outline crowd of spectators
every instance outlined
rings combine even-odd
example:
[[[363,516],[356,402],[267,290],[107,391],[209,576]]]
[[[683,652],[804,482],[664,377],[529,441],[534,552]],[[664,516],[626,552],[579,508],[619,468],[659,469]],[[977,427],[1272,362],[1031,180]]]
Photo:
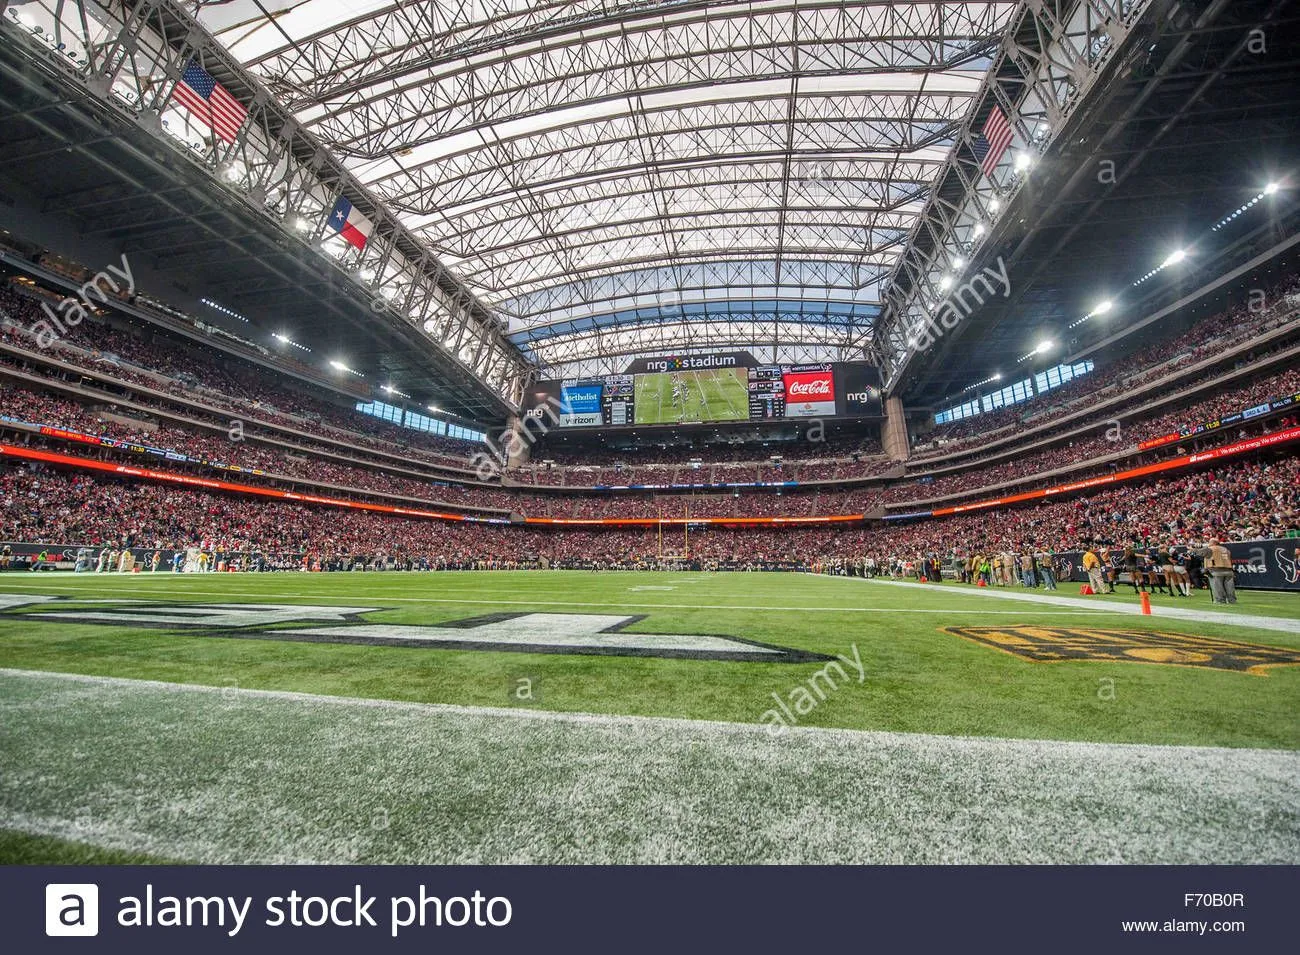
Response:
[[[340,554],[380,556],[432,566],[521,566],[544,562],[551,566],[642,566],[687,549],[687,534],[679,528],[555,529],[430,520],[242,497],[12,464],[0,471],[0,540],[37,544],[181,549],[196,546],[228,552],[252,552],[325,563]],[[871,557],[881,561],[1027,547],[1064,550],[1090,544],[1122,545],[1129,541],[1186,544],[1210,539],[1248,541],[1300,532],[1300,457],[1265,457],[1140,484],[1108,487],[1078,498],[895,525],[856,523],[844,527],[712,528],[689,533],[689,552],[695,559],[730,566],[789,564],[813,565]]]
[[[932,476],[918,475],[922,480],[898,482],[882,492],[882,498],[888,505],[975,492],[981,489],[1094,461],[1094,468],[1073,468],[1072,476],[1082,476],[1114,465],[1111,456],[1121,452],[1136,452],[1142,443],[1186,432],[1251,408],[1300,393],[1300,368],[1288,368],[1262,377],[1250,383],[1187,402],[1170,411],[1131,421],[1102,421],[1092,436],[1011,457],[999,463]],[[1227,443],[1245,435],[1238,425],[1207,432],[1198,439],[1214,444]],[[1291,418],[1274,418],[1260,424],[1274,431],[1289,426]],[[1179,453],[1183,445],[1176,441],[1160,447],[1165,454]]]
[[[1088,546],[1122,547],[1128,543],[1188,546],[1215,538],[1224,541],[1246,541],[1286,536],[1300,531],[1300,457],[1268,457],[1137,484],[1111,486],[1080,497],[1013,508],[975,512],[892,525],[873,538],[870,551],[882,561],[1005,551],[1018,552],[1026,546],[1061,551]]]
[[[916,438],[914,460],[950,455],[953,451],[1011,433],[1017,428],[1036,427],[1077,411],[1114,393],[1136,393],[1144,384],[1233,348],[1253,337],[1291,319],[1300,302],[1300,276],[1290,276],[1267,292],[1263,299],[1268,307],[1258,307],[1252,300],[1202,318],[1180,335],[1157,341],[1083,375],[1018,404],[997,409],[935,427]]]
[[[566,494],[448,483],[330,459],[303,448],[262,442],[254,432],[243,432],[232,442],[229,432],[141,422],[133,426],[117,416],[104,419],[73,401],[11,385],[0,385],[0,408],[6,414],[42,424],[174,452],[207,462],[201,465],[153,459],[125,450],[111,450],[54,436],[38,436],[11,427],[11,439],[84,455],[110,456],[138,466],[151,465],[247,483],[278,483],[284,478],[297,478],[300,486],[346,498],[377,499],[396,494],[435,509],[502,511],[526,516],[571,519],[702,517],[816,516],[871,513],[882,505],[905,505],[911,501],[974,495],[1009,481],[1032,482],[1038,474],[1093,460],[1094,464],[1071,473],[1074,478],[1118,465],[1106,455],[1119,449],[1109,428],[1089,441],[1049,449],[999,465],[866,489],[741,489],[671,494],[644,492]],[[1122,433],[1125,448],[1214,416],[1300,391],[1300,368],[1277,372],[1240,388],[1127,427]],[[1236,426],[1202,436],[1202,445],[1228,443],[1242,434]],[[1250,426],[1275,430],[1287,426],[1289,418],[1253,421]],[[1147,455],[1171,455],[1185,451],[1182,442],[1173,442]],[[246,470],[234,475],[224,469],[230,464]]]
[[[854,495],[839,491],[792,493],[761,491],[692,495],[558,495],[424,480],[330,460],[306,452],[258,442],[253,432],[241,432],[238,440],[231,440],[227,431],[206,431],[141,422],[133,426],[116,417],[105,419],[71,400],[0,382],[0,409],[4,414],[51,427],[177,453],[208,462],[207,466],[191,468],[204,476],[255,484],[284,477],[295,477],[318,492],[355,491],[404,496],[430,504],[461,510],[486,509],[519,513],[528,516],[578,518],[685,516],[720,517],[838,514],[859,503]],[[14,428],[10,438],[78,455],[111,453],[136,466],[159,466],[169,471],[185,469],[175,457],[162,461],[125,450],[112,450],[56,436],[36,435]],[[227,473],[225,467],[231,465],[265,474]]]
[[[477,449],[477,443],[397,426],[301,391],[272,385],[273,378],[266,368],[236,367],[205,355],[201,350],[154,335],[146,327],[124,329],[88,319],[71,328],[48,349],[52,357],[127,382],[211,405],[238,415],[286,427],[307,430],[361,446],[466,466],[466,458]],[[11,287],[0,285],[0,309],[11,321],[0,325],[0,339],[28,351],[37,349],[33,327],[46,317],[37,301]]]
[[[204,464],[134,458],[131,463],[210,474],[219,464],[266,472],[232,478],[245,483],[295,481],[334,496],[359,500],[394,494],[427,504],[432,509],[485,510],[562,519],[811,516],[870,513],[881,507],[946,496],[960,498],[1012,480],[1032,486],[1035,475],[1073,465],[1072,478],[1115,468],[1114,453],[1134,454],[1140,442],[1178,432],[1300,390],[1300,368],[1286,368],[1144,418],[1122,420],[1118,429],[1098,427],[1081,437],[997,463],[963,462],[961,472],[929,474],[912,469],[902,481],[882,476],[899,465],[885,457],[875,436],[855,433],[764,443],[757,432],[740,441],[682,444],[594,453],[535,447],[535,463],[508,472],[504,487],[459,483],[449,464],[468,469],[470,444],[391,425],[299,390],[274,386],[264,369],[221,361],[142,328],[124,329],[86,320],[48,350],[60,360],[120,381],[153,389],[182,400],[174,406],[131,393],[131,400],[154,411],[158,418],[129,423],[142,415],[105,391],[96,411],[70,399],[16,385],[0,384],[0,412],[23,420],[178,452]],[[1184,333],[1005,412],[1031,425],[1073,414],[1120,385],[1142,404],[1154,397],[1141,385],[1233,346],[1277,322],[1282,311],[1277,306],[1259,311],[1243,309],[1206,318]],[[868,478],[880,479],[860,490],[706,488],[691,494],[621,493],[555,493],[554,487],[786,484]],[[28,351],[35,349],[30,327],[43,316],[35,302],[11,287],[0,287],[0,341]],[[102,449],[94,452],[61,439],[8,428],[5,438],[128,461],[133,452]],[[57,373],[0,346],[0,361],[55,380]],[[1270,293],[1270,301],[1292,308],[1300,281],[1293,278]],[[996,413],[957,423],[978,429],[973,440],[987,441],[987,426],[1000,424]],[[1241,434],[1235,426],[1200,439],[1204,444],[1227,443]],[[398,461],[382,462],[355,453],[369,449],[385,451]],[[946,455],[960,445],[960,428],[947,431]],[[244,422],[236,441],[226,429],[233,416]],[[181,413],[211,427],[186,424],[166,415]],[[1157,455],[1181,453],[1181,442],[1172,442]],[[194,407],[193,401],[228,412],[229,417]],[[810,531],[849,541],[842,531]],[[600,541],[618,549],[617,538],[601,536]],[[1223,373],[1221,368],[1201,374],[1197,380]],[[920,465],[937,464],[935,457],[922,457]]]
[[[651,486],[805,482],[852,479],[878,475],[894,467],[895,463],[881,455],[859,460],[802,460],[784,461],[779,464],[767,461],[705,463],[697,467],[689,464],[667,465],[570,466],[552,467],[542,463],[529,464],[509,471],[511,483],[540,486],[581,487],[645,485]]]
[[[211,477],[255,483],[282,477],[296,478],[313,489],[328,492],[342,489],[408,497],[428,503],[464,508],[506,509],[519,504],[516,496],[495,488],[464,486],[345,463],[322,456],[309,447],[287,447],[263,442],[253,427],[232,432],[223,426],[212,430],[143,422],[132,425],[118,414],[106,419],[73,401],[18,386],[0,383],[0,413],[29,422],[175,453],[207,463],[203,465],[185,465],[173,456],[164,461],[124,450],[112,452],[105,448],[52,436],[37,436],[14,427],[9,438],[29,444],[38,440],[45,447],[76,455],[115,453],[115,458],[139,466],[160,466],[168,470],[185,470]],[[226,472],[230,465],[249,471],[263,471],[265,475]]]

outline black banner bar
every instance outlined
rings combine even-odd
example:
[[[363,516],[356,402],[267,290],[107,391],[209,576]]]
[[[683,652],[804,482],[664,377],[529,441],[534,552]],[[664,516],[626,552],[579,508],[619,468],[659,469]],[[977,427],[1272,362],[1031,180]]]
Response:
[[[459,952],[779,952],[821,949],[851,952],[949,950],[1087,952],[1285,951],[1294,948],[1296,867],[1233,867],[598,868],[270,867],[12,867],[0,870],[6,949],[14,953],[96,951],[139,953],[286,952],[454,951]],[[95,908],[95,937],[55,937],[46,932],[88,931]]]

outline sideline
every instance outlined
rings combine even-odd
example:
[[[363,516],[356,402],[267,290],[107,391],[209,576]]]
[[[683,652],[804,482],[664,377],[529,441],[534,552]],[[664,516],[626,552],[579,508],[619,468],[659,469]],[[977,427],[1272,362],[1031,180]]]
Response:
[[[438,863],[848,863],[1294,863],[1300,856],[1293,796],[1300,781],[1300,753],[1283,750],[976,738],[796,726],[775,737],[763,725],[401,702],[0,669],[0,694],[6,701],[5,773],[0,776],[0,828],[55,835],[79,842],[201,863],[301,862]]]
[[[1217,611],[1152,604],[1150,616],[1256,628],[1288,633],[1300,634],[1300,619],[1294,619],[1256,615],[1226,613]],[[971,588],[958,593],[982,597],[1021,601],[1054,606],[1097,609],[1103,605],[1084,598],[1025,593],[996,588]],[[934,591],[934,585],[875,578],[842,578],[869,583]],[[1104,604],[1109,611],[1116,614],[1141,616],[1136,604],[1130,608],[1112,604]]]

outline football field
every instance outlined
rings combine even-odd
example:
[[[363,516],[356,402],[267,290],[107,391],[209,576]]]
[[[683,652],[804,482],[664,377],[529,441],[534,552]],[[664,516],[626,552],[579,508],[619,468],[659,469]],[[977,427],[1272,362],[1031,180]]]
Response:
[[[1133,599],[981,593],[954,585],[920,585],[796,574],[599,573],[539,572],[103,576],[12,573],[0,579],[0,862],[90,861],[510,863],[1300,862],[1300,597],[1244,592],[1235,608],[1155,597],[1155,615],[1139,616]]]
[[[636,424],[653,424],[747,420],[749,416],[748,386],[743,369],[722,369],[635,376],[634,415]]]

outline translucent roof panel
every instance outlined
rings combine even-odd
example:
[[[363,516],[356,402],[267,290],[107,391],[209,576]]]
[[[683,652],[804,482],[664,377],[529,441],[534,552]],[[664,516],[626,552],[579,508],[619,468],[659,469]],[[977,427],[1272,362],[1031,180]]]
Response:
[[[854,303],[842,325],[844,349],[858,342],[879,308],[880,280],[895,262],[968,113],[1016,3],[627,0],[453,0],[439,3],[367,0],[232,0],[200,7],[199,17],[371,190],[489,305],[540,360],[597,358],[609,339],[598,316],[617,316],[619,350],[660,347],[656,324],[681,323],[682,302],[714,303],[689,323],[707,322],[710,342],[753,333],[753,315],[780,314],[779,326],[797,325],[802,313],[824,336],[827,301]]]

